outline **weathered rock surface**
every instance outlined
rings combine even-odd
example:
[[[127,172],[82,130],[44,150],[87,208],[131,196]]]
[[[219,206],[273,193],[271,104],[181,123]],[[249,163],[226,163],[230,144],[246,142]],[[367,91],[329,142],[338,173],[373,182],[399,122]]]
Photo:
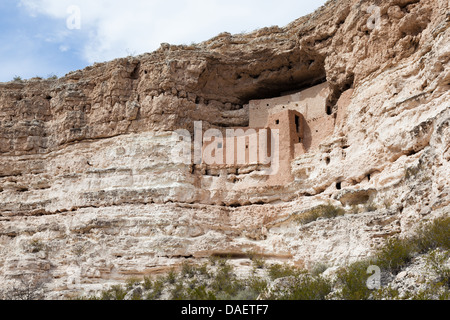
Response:
[[[189,46],[162,45],[156,52],[95,65],[56,80],[0,83],[0,286],[23,274],[37,275],[46,279],[46,298],[58,299],[129,277],[162,272],[188,258],[201,259],[217,253],[242,259],[248,251],[260,252],[270,259],[288,261],[308,268],[319,262],[339,265],[369,256],[374,248],[391,236],[407,234],[421,220],[448,214],[450,202],[450,13],[447,0],[379,0],[380,24],[373,30],[368,27],[370,1],[332,0],[311,15],[298,19],[284,28],[272,27],[241,35],[222,34],[201,44]],[[248,126],[248,102],[325,82],[333,89],[328,102],[337,116],[335,131],[317,149],[298,158],[292,163],[293,182],[283,186],[265,187],[250,167],[241,178],[249,182],[243,187],[222,180],[224,173],[206,172],[188,165],[175,163],[169,155],[175,143],[171,131],[182,128],[192,130],[194,121],[204,121],[204,127]],[[345,206],[349,213],[359,207],[362,212],[300,226],[294,220],[295,215],[329,201]]]

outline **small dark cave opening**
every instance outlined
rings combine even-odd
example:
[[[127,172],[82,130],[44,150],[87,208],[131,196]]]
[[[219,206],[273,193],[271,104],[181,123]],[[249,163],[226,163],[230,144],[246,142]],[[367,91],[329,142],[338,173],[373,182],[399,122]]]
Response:
[[[326,108],[326,114],[328,115],[332,115],[333,112],[332,107],[333,106],[328,105]]]
[[[130,75],[130,78],[134,80],[135,80],[139,79],[140,73],[140,65],[142,64],[138,63]]]

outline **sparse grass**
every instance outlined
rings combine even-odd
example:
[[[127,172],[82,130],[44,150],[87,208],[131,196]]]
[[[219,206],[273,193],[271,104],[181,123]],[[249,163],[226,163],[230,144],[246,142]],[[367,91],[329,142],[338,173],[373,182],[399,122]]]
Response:
[[[360,213],[360,209],[359,206],[354,204],[354,205],[351,206],[350,213],[352,214],[356,214]]]
[[[167,275],[164,280],[169,284],[175,284],[175,283],[177,280],[177,276],[174,270],[171,270]]]
[[[421,290],[417,292],[409,292],[401,299],[414,300],[450,300],[450,293],[449,289],[444,286],[440,283],[435,283],[427,282],[427,288]]]
[[[266,260],[263,258],[255,257],[252,259],[252,263],[254,267],[254,268],[259,269],[264,269],[266,264]]]
[[[214,256],[210,256],[208,259],[211,266],[217,266],[215,265],[224,266],[226,263],[227,265],[227,258],[225,258],[218,256],[212,255]]]
[[[268,286],[268,281],[259,277],[254,276],[249,279],[249,280],[247,284],[247,287],[251,297],[246,300],[256,300],[261,293],[265,292]]]
[[[422,169],[420,164],[414,167],[405,168],[405,171],[404,178],[408,180],[409,179],[415,177],[420,171]]]
[[[225,297],[229,298],[231,296],[235,295],[241,286],[241,283],[237,280],[235,275],[233,272],[233,267],[228,264],[220,266],[213,277],[213,282],[212,280],[211,286],[214,291],[219,293],[223,293]]]
[[[377,210],[378,209],[376,205],[372,202],[370,202],[366,204],[364,208],[365,210],[365,212],[373,212]]]
[[[81,244],[76,244],[73,249],[72,252],[75,256],[80,257],[86,252],[86,248],[85,245]]]
[[[377,265],[388,270],[395,273],[410,262],[414,255],[418,253],[425,253],[435,249],[440,248],[447,250],[450,248],[450,217],[437,219],[430,224],[421,227],[415,236],[405,239],[394,238],[387,241],[384,247],[380,249],[376,257],[377,261]]]
[[[435,220],[428,225],[426,225],[420,228],[417,235],[414,240],[417,243],[419,252],[423,253],[434,249],[440,248],[446,250],[450,250],[450,217],[443,217]]]
[[[272,281],[276,279],[293,276],[297,276],[301,271],[296,268],[286,265],[274,264],[269,267],[268,274]]]
[[[325,264],[323,263],[319,263],[315,265],[311,272],[312,275],[314,276],[318,276],[324,273],[328,268],[329,267]]]
[[[182,265],[181,275],[186,277],[191,278],[195,276],[196,272],[196,268],[191,264],[187,262],[184,262]]]
[[[341,288],[339,298],[350,300],[355,300],[368,299],[371,293],[366,285],[367,277],[367,268],[371,265],[377,265],[385,271],[396,274],[409,264],[413,257],[419,253],[430,253],[428,260],[430,270],[434,270],[440,278],[440,283],[428,283],[428,289],[422,291],[402,298],[415,300],[422,299],[431,299],[436,296],[443,299],[449,296],[449,287],[448,279],[450,271],[445,265],[446,257],[441,256],[431,250],[439,248],[443,250],[449,250],[450,243],[450,217],[443,217],[435,220],[431,223],[420,228],[417,235],[404,239],[395,238],[388,240],[371,261],[367,261],[357,262],[341,270],[338,274],[338,284]],[[376,299],[385,298],[398,298],[398,292],[390,288],[384,288],[380,290],[372,292]]]
[[[209,277],[211,276],[208,270],[208,265],[205,263],[197,267],[197,273],[201,276],[203,276],[207,278],[211,278]]]
[[[375,300],[396,300],[400,299],[400,294],[398,290],[393,288],[389,286],[387,286],[373,292],[372,295],[372,299]]]
[[[164,279],[160,277],[161,278],[159,278],[153,282],[152,286],[152,290],[147,294],[146,299],[149,300],[156,300],[160,298],[162,294],[164,287]]]
[[[392,198],[388,198],[383,200],[383,204],[386,209],[390,209],[391,208],[393,203],[393,199]]]
[[[311,210],[301,214],[297,218],[296,216],[296,221],[301,224],[307,224],[314,221],[318,220],[320,218],[324,218],[328,219],[337,217],[342,216],[346,214],[346,212],[343,208],[337,207],[329,203],[329,204],[325,205],[321,205]]]
[[[15,76],[13,79],[14,82],[23,82],[23,79],[19,76]]]
[[[420,253],[426,253],[432,250],[439,248],[446,250],[450,250],[450,217],[435,219],[431,224],[423,226],[420,228],[416,235],[406,239],[401,239],[395,238],[388,240],[383,248],[378,252],[377,257],[378,265],[395,273],[399,271],[403,267],[409,263],[414,255]]]
[[[23,248],[25,252],[33,253],[37,253],[42,251],[46,249],[46,247],[44,243],[40,240],[30,240],[30,241],[26,243],[23,247]]]
[[[354,263],[337,271],[335,280],[330,280],[322,275],[327,268],[324,264],[317,264],[310,273],[292,266],[277,264],[267,266],[266,262],[261,263],[258,274],[266,273],[262,276],[257,276],[255,271],[259,263],[253,254],[254,272],[247,277],[238,277],[233,267],[227,259],[214,257],[210,259],[210,264],[196,265],[185,262],[179,272],[172,270],[166,275],[153,280],[145,277],[142,281],[135,279],[129,279],[125,287],[115,286],[103,292],[99,298],[103,300],[122,300],[132,289],[136,295],[130,298],[152,300],[169,298],[175,300],[251,300],[260,298],[267,299],[312,300],[335,299],[353,300],[380,299],[450,299],[449,282],[450,270],[446,265],[449,255],[449,216],[435,220],[419,229],[416,235],[407,239],[392,238],[370,259]],[[367,288],[368,267],[372,265],[379,266],[385,276],[396,273],[405,268],[417,254],[427,254],[426,262],[429,270],[434,273],[436,280],[428,283],[426,289],[416,292],[406,292],[399,296],[399,291],[389,286],[385,286],[378,290],[371,290]],[[273,289],[269,283],[281,278]]]
[[[187,290],[187,299],[190,300],[217,300],[217,299],[213,292],[209,290],[207,290],[207,288],[206,284],[203,284]]]
[[[438,249],[436,249],[431,251],[427,257],[426,261],[429,268],[438,278],[438,282],[443,286],[446,286],[450,290],[450,268],[446,264],[450,257],[450,251],[446,250],[445,251]]]
[[[129,290],[133,289],[134,287],[142,282],[142,280],[136,277],[132,277],[128,279],[127,278],[126,284],[126,288]]]
[[[392,271],[393,273],[397,273],[406,265],[410,262],[413,257],[416,250],[415,242],[408,239],[402,239],[394,238],[388,240],[384,246],[379,252],[376,257],[377,261],[377,265],[381,268]]]
[[[127,292],[123,286],[119,285],[114,285],[108,290],[102,292],[101,295],[100,299],[103,300],[124,300],[125,296],[126,296]]]
[[[151,278],[149,277],[144,277],[143,286],[144,290],[151,290],[153,286],[153,283]]]
[[[308,275],[297,278],[293,285],[289,288],[290,289],[277,299],[286,300],[326,300],[326,297],[330,294],[332,290],[332,286],[331,281],[327,280],[319,276],[315,277]]]
[[[416,292],[407,292],[402,295],[400,293],[397,289],[394,289],[390,286],[385,287],[373,292],[371,296],[373,300],[437,300],[448,300],[450,297],[448,290],[443,290],[443,287],[438,284],[434,283],[428,283],[426,289],[423,289]]]
[[[39,300],[43,298],[43,291],[46,280],[37,276],[21,275],[17,280],[16,278],[16,283],[8,288],[4,291],[0,291],[0,300]]]
[[[183,283],[181,282],[177,283],[176,283],[174,287],[171,291],[171,295],[170,299],[173,300],[186,300],[186,298],[187,298],[185,293],[186,291]]]

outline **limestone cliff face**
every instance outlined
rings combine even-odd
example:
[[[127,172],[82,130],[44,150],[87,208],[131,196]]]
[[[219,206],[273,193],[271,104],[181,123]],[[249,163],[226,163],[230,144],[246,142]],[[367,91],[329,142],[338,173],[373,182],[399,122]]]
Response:
[[[316,12],[293,22],[284,28],[272,27],[241,35],[221,34],[205,43],[189,46],[162,45],[156,52],[95,65],[56,80],[0,83],[0,283],[4,284],[25,272],[47,278],[47,298],[60,298],[132,276],[160,272],[188,258],[200,259],[215,254],[229,254],[237,258],[247,251],[259,252],[272,259],[280,259],[308,267],[320,262],[338,265],[366,256],[389,236],[408,233],[419,221],[448,213],[450,202],[450,29],[450,14],[447,0],[393,0],[377,1],[331,0]],[[293,183],[269,187],[258,182],[257,168],[243,167],[240,172],[217,172],[174,162],[170,154],[176,142],[171,132],[177,129],[193,130],[194,121],[203,121],[205,128],[246,127],[249,123],[249,100],[274,97],[313,86],[327,81],[330,88],[327,105],[335,118],[334,133],[323,140],[320,145],[292,161]],[[296,216],[328,201],[354,212],[359,207],[362,212],[300,226],[294,221]],[[367,9],[374,4],[378,6],[381,20],[374,30],[368,23],[372,16]],[[241,184],[230,183],[230,175],[245,182]]]

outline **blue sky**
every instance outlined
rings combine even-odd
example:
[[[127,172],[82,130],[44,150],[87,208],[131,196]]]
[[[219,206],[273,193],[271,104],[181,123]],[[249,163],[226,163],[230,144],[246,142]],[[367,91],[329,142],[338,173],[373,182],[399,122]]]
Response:
[[[163,42],[174,44],[187,44],[204,41],[222,32],[238,33],[272,25],[284,26],[295,19],[312,12],[326,2],[326,0],[230,0],[226,1],[218,0],[38,0],[0,0],[0,82],[10,81],[15,75],[26,79],[37,76],[46,77],[52,75],[63,76],[70,71],[81,69],[93,63],[153,51]]]

